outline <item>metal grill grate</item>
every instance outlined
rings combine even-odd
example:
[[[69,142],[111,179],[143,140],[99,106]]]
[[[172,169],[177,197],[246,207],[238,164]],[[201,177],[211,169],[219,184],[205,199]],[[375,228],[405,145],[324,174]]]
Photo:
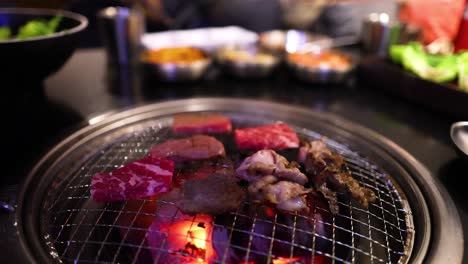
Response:
[[[347,146],[329,139],[326,144],[345,157],[347,167],[354,177],[363,185],[376,193],[377,201],[366,209],[343,197],[339,199],[340,213],[332,216],[327,206],[322,203],[314,203],[311,209],[311,216],[289,213],[275,214],[268,218],[257,215],[267,207],[259,206],[253,213],[245,213],[255,205],[247,203],[236,212],[232,212],[222,217],[215,217],[203,224],[210,227],[212,232],[224,232],[227,236],[225,240],[213,240],[209,234],[205,240],[216,248],[216,258],[211,258],[209,263],[232,263],[232,250],[245,262],[254,261],[261,263],[299,263],[303,261],[312,262],[320,258],[321,263],[407,263],[414,237],[412,215],[404,195],[388,176],[374,164],[351,150]],[[119,137],[106,139],[107,143],[92,149],[74,169],[57,172],[67,176],[57,177],[66,180],[53,183],[60,192],[48,194],[41,223],[42,232],[50,252],[64,262],[83,263],[142,263],[152,259],[155,263],[162,262],[166,255],[177,256],[192,255],[186,252],[175,252],[167,247],[167,239],[172,236],[178,236],[190,242],[193,238],[186,233],[181,233],[176,230],[149,230],[136,224],[146,219],[153,221],[162,221],[170,226],[178,222],[185,222],[192,227],[200,224],[200,218],[183,216],[172,203],[142,199],[137,202],[123,202],[102,204],[94,203],[90,197],[90,187],[91,177],[98,172],[113,170],[133,160],[145,156],[153,145],[166,138],[170,132],[165,126],[171,121],[154,120]],[[301,136],[311,139],[322,138],[321,134],[305,129],[297,129]],[[156,248],[148,242],[148,238],[156,235],[165,237]],[[264,250],[259,250],[255,245],[259,241],[267,242]],[[278,245],[289,250],[278,253],[275,250]],[[155,204],[157,209],[152,211],[146,208]],[[269,227],[266,232],[258,232],[265,226]],[[282,222],[286,218],[291,220],[289,225]],[[127,219],[126,224],[122,224],[121,218]],[[308,237],[304,245],[304,233]],[[247,228],[241,223],[250,223]],[[306,228],[302,227],[303,223],[307,223]]]

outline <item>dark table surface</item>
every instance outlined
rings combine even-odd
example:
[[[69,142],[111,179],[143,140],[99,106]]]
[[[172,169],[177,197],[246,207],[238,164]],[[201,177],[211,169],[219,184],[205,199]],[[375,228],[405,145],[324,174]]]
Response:
[[[146,78],[144,74],[138,74],[126,71],[118,72],[107,70],[104,52],[100,49],[79,49],[61,70],[49,78],[42,84],[32,84],[25,87],[14,85],[5,85],[1,88],[8,92],[3,97],[4,118],[3,131],[6,135],[2,143],[4,155],[4,173],[1,178],[1,186],[4,190],[10,186],[20,184],[31,167],[44,152],[72,131],[87,124],[89,119],[105,112],[146,103],[177,99],[199,97],[222,97],[253,98],[303,106],[320,111],[330,112],[372,129],[394,141],[418,159],[440,180],[451,195],[456,204],[465,230],[468,230],[468,206],[465,202],[468,198],[463,179],[468,164],[459,158],[451,143],[449,135],[450,124],[457,118],[380,91],[378,82],[372,83],[357,79],[355,83],[338,87],[313,85],[298,82],[291,78],[286,71],[279,71],[267,80],[238,80],[227,77],[218,76],[199,83],[171,85],[162,83]]]

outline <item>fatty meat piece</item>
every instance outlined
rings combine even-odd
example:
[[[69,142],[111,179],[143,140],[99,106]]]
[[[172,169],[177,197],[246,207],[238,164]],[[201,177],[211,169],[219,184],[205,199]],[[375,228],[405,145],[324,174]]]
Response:
[[[185,114],[175,115],[172,128],[173,132],[177,134],[200,133],[229,133],[232,129],[232,125],[230,119],[220,114],[195,114],[189,113]]]
[[[101,172],[94,175],[91,181],[91,197],[97,202],[108,202],[142,198],[155,195],[169,191],[172,180],[174,169],[174,162],[170,160],[151,157],[145,157],[145,158],[131,162],[120,168],[110,172]]]
[[[237,145],[239,149],[244,150],[259,150],[264,149],[281,150],[291,148],[295,148],[299,147],[299,139],[297,135],[288,125],[281,123],[276,124],[263,126],[250,128],[236,129],[234,132],[234,137]]]
[[[260,150],[245,159],[237,169],[236,172],[244,179],[250,182],[267,175],[272,175],[277,177],[283,179],[298,183],[303,185],[308,182],[308,177],[298,170],[299,165],[295,162],[290,162],[284,157],[278,154],[273,150]]]
[[[279,181],[275,176],[268,175],[250,184],[248,190],[251,197],[257,202],[265,202],[269,204],[274,204],[279,209],[285,211],[294,211],[309,210],[304,195],[312,191],[313,190],[304,188],[304,186],[294,182],[286,181]]]

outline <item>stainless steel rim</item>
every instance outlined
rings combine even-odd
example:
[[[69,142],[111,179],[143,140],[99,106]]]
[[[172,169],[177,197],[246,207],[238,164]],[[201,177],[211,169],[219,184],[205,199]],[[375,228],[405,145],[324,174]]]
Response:
[[[41,192],[41,186],[46,179],[41,179],[40,175],[47,175],[49,170],[77,146],[100,133],[103,128],[110,129],[154,116],[155,112],[168,114],[183,111],[194,111],[227,110],[232,109],[247,112],[253,112],[248,108],[254,106],[257,114],[270,114],[274,113],[281,118],[314,117],[330,126],[337,127],[374,146],[376,150],[391,156],[412,175],[404,177],[409,185],[416,185],[422,193],[413,195],[421,195],[426,202],[419,205],[423,214],[418,217],[425,227],[418,229],[417,235],[421,238],[416,249],[411,256],[411,261],[415,263],[429,262],[440,263],[460,263],[463,255],[463,235],[460,220],[454,204],[447,192],[442,187],[430,174],[427,169],[408,153],[389,140],[374,132],[329,114],[315,112],[308,109],[266,102],[238,99],[210,98],[182,100],[149,105],[140,107],[117,113],[106,118],[100,122],[80,130],[70,136],[50,151],[32,170],[21,192],[17,217],[18,227],[22,238],[21,243],[31,259],[49,260],[54,258],[45,249],[42,241],[35,227],[39,218],[29,199],[37,192]]]

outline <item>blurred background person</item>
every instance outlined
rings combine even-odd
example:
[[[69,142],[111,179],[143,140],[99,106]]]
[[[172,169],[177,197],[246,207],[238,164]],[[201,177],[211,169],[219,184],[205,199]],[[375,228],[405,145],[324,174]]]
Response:
[[[92,0],[3,0],[1,6],[14,6],[63,8],[84,14],[90,19],[90,25],[85,37],[92,43],[97,43],[96,14],[99,9],[113,5],[140,5],[145,11],[148,23],[147,28],[149,32],[177,29],[186,29],[204,27],[237,25],[253,31],[259,32],[275,29],[286,29],[291,28],[308,30],[313,32],[325,34],[335,37],[348,37],[357,40],[360,34],[363,19],[371,12],[384,12],[388,14],[391,20],[402,20],[422,27],[426,44],[443,36],[452,41],[457,34],[463,11],[465,0],[315,0]]]

